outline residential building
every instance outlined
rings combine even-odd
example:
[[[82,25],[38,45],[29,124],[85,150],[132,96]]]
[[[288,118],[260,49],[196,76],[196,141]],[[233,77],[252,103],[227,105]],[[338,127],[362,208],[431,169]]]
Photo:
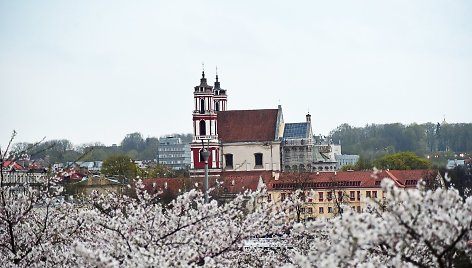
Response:
[[[91,175],[93,176],[83,178],[79,182],[71,183],[66,186],[66,190],[67,194],[72,195],[82,195],[86,196],[91,194],[94,190],[100,193],[108,193],[113,192],[122,195],[126,189],[128,184],[113,178],[107,178],[102,175]]]
[[[385,197],[381,184],[382,179],[389,179],[394,181],[397,187],[402,188],[407,190],[416,188],[419,180],[430,180],[432,179],[439,180],[442,185],[442,178],[438,172],[427,170],[386,170],[375,174],[370,171],[323,172],[311,173],[281,173],[280,176],[271,178],[265,181],[267,189],[267,201],[277,203],[291,197],[296,190],[301,190],[305,192],[305,199],[303,207],[302,219],[325,218],[330,218],[341,213],[340,209],[345,205],[358,212],[364,211],[370,201],[383,202]],[[293,213],[290,217],[294,218]]]
[[[166,165],[176,170],[180,170],[187,169],[190,165],[190,144],[183,143],[180,137],[166,136],[168,137],[161,137],[159,140],[159,145],[157,158],[158,164]]]
[[[343,169],[341,168],[348,165],[355,165],[359,159],[359,155],[344,155],[340,154],[342,155],[335,155],[335,157],[337,164],[337,170]]]
[[[465,160],[461,160],[455,159],[454,160],[448,159],[447,162],[446,168],[449,169],[453,169],[458,166],[464,166],[465,164]]]

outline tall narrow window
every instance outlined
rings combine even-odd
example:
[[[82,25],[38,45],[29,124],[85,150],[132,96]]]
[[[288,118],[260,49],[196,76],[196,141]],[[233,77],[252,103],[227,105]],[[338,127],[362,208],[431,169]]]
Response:
[[[206,124],[204,120],[201,120],[199,123],[200,131],[200,135],[206,135]]]
[[[263,164],[263,154],[261,153],[256,153],[254,154],[255,158],[255,166],[259,168],[261,168]]]
[[[204,99],[200,99],[200,114],[204,114],[205,112],[205,101]]]
[[[226,168],[229,169],[233,169],[233,155],[231,154],[225,154],[225,160]]]
[[[219,102],[215,102],[215,109],[216,111],[220,111],[220,106]]]

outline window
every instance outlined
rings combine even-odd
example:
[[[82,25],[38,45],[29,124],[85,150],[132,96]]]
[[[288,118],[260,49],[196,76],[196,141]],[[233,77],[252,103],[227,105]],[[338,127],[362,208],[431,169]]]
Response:
[[[372,191],[373,198],[377,198],[377,191]]]
[[[199,122],[200,134],[201,135],[206,135],[206,124],[204,120],[202,120]]]
[[[343,196],[343,192],[339,191],[338,194],[338,201],[342,201]]]
[[[319,192],[319,201],[322,202],[323,200],[323,192]]]
[[[313,214],[313,208],[309,207],[308,209],[307,207],[307,214]]]
[[[271,202],[272,200],[271,194],[268,194],[267,202]]]
[[[360,191],[357,191],[357,200],[360,201]]]
[[[323,207],[319,207],[319,214],[323,214],[324,212],[324,208]]]
[[[225,160],[226,168],[231,169],[233,169],[233,155],[231,154],[225,154]]]
[[[286,194],[285,193],[281,193],[281,201],[284,201],[286,198]]]
[[[355,192],[354,191],[350,191],[350,201],[355,201]]]
[[[332,192],[328,192],[327,195],[327,200],[330,201],[332,200]]]
[[[333,213],[333,208],[332,207],[328,207],[328,213]]]
[[[204,160],[202,156],[202,153],[203,149],[200,149],[199,152],[199,162],[202,162],[203,164]]]
[[[359,206],[357,206],[357,212],[360,213],[361,213],[361,207]]]
[[[370,191],[366,191],[366,197],[370,198],[371,196],[371,192]]]
[[[200,114],[204,114],[205,112],[205,101],[204,99],[200,99]]]
[[[255,158],[255,166],[261,168],[263,164],[263,154],[261,153],[256,153],[254,154]]]
[[[215,110],[218,111],[220,110],[220,107],[219,102],[215,102]]]

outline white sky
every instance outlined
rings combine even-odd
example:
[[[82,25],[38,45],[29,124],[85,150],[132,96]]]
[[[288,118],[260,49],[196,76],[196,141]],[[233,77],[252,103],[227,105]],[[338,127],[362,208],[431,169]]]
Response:
[[[19,133],[16,141],[36,141],[45,136],[49,139],[67,138],[75,144],[100,141],[108,145],[120,142],[127,133],[142,132],[143,137],[192,132],[193,87],[199,83],[203,61],[209,82],[213,83],[217,65],[222,87],[228,90],[230,109],[250,109],[275,108],[281,103],[286,122],[302,122],[308,109],[312,115],[314,133],[327,133],[342,123],[359,126],[369,123],[418,123],[442,121],[444,114],[448,122],[472,122],[472,1],[166,1],[0,1],[0,123],[0,145],[5,146],[13,129]]]

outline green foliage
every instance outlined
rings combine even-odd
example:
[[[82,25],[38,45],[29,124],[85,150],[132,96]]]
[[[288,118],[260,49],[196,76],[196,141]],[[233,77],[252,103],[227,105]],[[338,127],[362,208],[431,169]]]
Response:
[[[342,171],[355,170],[355,165],[344,165],[341,169]]]
[[[355,170],[359,171],[366,170],[370,170],[374,167],[373,166],[370,160],[362,156],[360,156],[360,157],[356,163],[355,166]]]
[[[419,155],[429,155],[433,152],[472,152],[472,124],[468,123],[448,124],[436,124],[430,123],[405,125],[398,123],[392,124],[373,124],[362,127],[353,127],[347,124],[342,124],[330,133],[331,137],[334,141],[341,141],[343,148],[343,153],[348,154],[357,154],[367,156],[370,160],[390,154],[403,151],[412,151]]]
[[[357,171],[370,170],[373,168],[372,164],[370,160],[362,156],[360,156],[360,157],[356,163],[357,164],[351,165],[346,165],[342,167],[342,171],[352,170]]]
[[[140,151],[143,150],[145,143],[141,133],[135,132],[136,133],[127,134],[121,143],[121,147],[124,153],[132,150]]]
[[[380,169],[408,170],[419,169],[427,169],[431,167],[431,163],[426,159],[418,156],[412,152],[402,152],[398,153],[384,156],[374,161],[374,166]]]
[[[128,178],[132,178],[136,177],[137,173],[137,168],[130,157],[126,155],[118,154],[120,155],[114,155],[104,160],[101,171],[103,175],[110,176],[119,176]]]

